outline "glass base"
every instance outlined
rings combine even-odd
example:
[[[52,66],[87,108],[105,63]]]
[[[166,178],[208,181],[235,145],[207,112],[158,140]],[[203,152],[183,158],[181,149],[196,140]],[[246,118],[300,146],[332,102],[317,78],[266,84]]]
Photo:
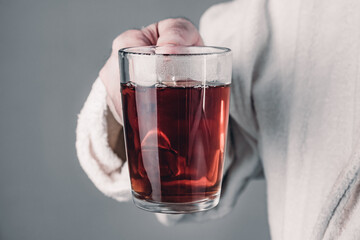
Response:
[[[148,200],[143,199],[136,193],[132,191],[133,199],[134,204],[139,208],[147,211],[159,213],[178,214],[190,213],[204,211],[211,209],[218,205],[220,197],[219,193],[211,196],[203,200],[193,202],[177,203],[159,202]]]

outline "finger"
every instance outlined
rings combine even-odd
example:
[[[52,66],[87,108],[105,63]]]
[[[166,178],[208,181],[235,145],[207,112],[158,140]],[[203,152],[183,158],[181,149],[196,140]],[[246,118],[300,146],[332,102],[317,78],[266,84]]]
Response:
[[[139,30],[128,30],[115,38],[112,44],[112,52],[110,57],[107,61],[104,68],[100,72],[100,78],[105,82],[105,86],[110,98],[108,101],[109,106],[113,106],[117,113],[121,113],[121,104],[119,92],[120,92],[120,86],[118,82],[119,77],[118,62],[118,53],[119,49],[123,48],[128,47],[142,46],[151,45],[151,43],[147,37]]]
[[[177,18],[175,19],[168,19],[160,21],[157,25],[158,35],[157,44],[155,44],[159,46],[170,45],[193,46],[203,45],[203,42],[199,33],[195,26],[189,21],[185,19],[181,18]]]
[[[150,43],[149,45],[156,45],[159,37],[158,28],[158,23],[156,22],[142,29],[141,30],[141,31],[146,38],[147,38]]]
[[[127,47],[132,47],[143,46],[152,45],[152,43],[150,39],[140,30],[129,30],[121,34],[116,38],[114,40],[112,46],[113,53],[117,56],[118,52],[119,49]]]

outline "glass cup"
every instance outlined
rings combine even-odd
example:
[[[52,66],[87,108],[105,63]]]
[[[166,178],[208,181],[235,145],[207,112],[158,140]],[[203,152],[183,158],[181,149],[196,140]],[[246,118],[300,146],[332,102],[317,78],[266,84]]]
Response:
[[[126,152],[130,175],[133,199],[136,206],[142,209],[154,212],[169,213],[187,213],[207,210],[214,207],[218,204],[220,196],[229,111],[230,90],[232,62],[230,49],[221,47],[193,46],[189,47],[177,46],[165,47],[148,46],[126,48],[119,50],[122,105]]]

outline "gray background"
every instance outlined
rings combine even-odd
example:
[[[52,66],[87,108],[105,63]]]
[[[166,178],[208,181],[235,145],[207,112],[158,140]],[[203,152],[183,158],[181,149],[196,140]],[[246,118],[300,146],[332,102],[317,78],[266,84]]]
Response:
[[[207,8],[221,0],[106,0],[102,1],[88,0],[0,0],[0,189],[0,239],[50,240],[55,239],[138,239],[252,239],[256,240],[269,239],[265,197],[265,182],[261,180],[253,181],[239,200],[235,210],[223,219],[196,224],[184,224],[173,227],[165,227],[158,223],[153,214],[139,210],[131,203],[119,203],[102,195],[93,185],[81,169],[77,160],[74,144],[77,113],[81,108],[99,71],[109,54],[112,40],[116,35],[129,28],[139,27],[167,17],[183,16],[187,17],[197,24],[201,15]]]

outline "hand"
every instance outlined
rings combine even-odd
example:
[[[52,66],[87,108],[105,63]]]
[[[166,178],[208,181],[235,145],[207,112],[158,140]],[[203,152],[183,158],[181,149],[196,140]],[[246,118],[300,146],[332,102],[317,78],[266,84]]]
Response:
[[[113,40],[111,55],[101,70],[99,76],[104,84],[107,92],[107,103],[113,114],[116,120],[120,123],[122,118],[120,114],[122,113],[120,87],[120,82],[118,58],[118,50],[122,48],[129,47],[155,45],[159,46],[170,45],[197,46],[204,44],[199,33],[195,26],[188,20],[181,18],[177,18],[175,19],[167,19],[150,25],[140,30],[129,30],[121,34]]]

